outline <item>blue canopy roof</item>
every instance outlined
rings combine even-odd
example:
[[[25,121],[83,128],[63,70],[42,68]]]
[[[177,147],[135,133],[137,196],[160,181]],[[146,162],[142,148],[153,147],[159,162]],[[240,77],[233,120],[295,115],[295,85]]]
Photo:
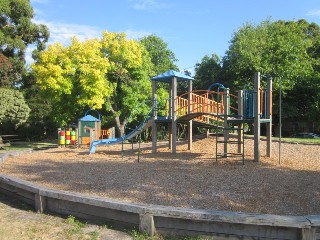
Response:
[[[100,122],[100,120],[90,115],[87,115],[78,120],[80,121],[95,122]]]
[[[178,82],[191,80],[195,80],[193,78],[189,76],[179,72],[172,70],[170,70],[166,72],[152,78],[150,79],[156,81],[164,82],[168,83],[171,82],[172,78],[175,77],[176,77]]]

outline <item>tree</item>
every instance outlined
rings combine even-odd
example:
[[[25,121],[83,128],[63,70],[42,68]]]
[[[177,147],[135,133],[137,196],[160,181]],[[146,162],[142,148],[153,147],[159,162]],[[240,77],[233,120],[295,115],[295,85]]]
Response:
[[[150,35],[140,39],[140,42],[144,47],[147,51],[151,59],[152,64],[152,70],[151,74],[154,76],[161,74],[169,70],[179,71],[179,68],[174,63],[178,61],[175,55],[168,47],[168,44],[163,40],[159,37],[155,35]],[[167,88],[168,88],[167,83],[157,83],[157,94],[158,102],[160,109],[164,109],[166,106],[166,100],[169,96]],[[187,87],[181,82],[178,86],[178,92],[183,88]],[[162,110],[159,111],[162,112]]]
[[[87,108],[98,109],[104,109],[108,114],[112,116],[115,123],[120,134],[123,135],[126,124],[131,120],[135,119],[140,115],[146,114],[150,107],[140,106],[138,111],[136,107],[151,97],[151,85],[149,77],[152,70],[152,65],[148,53],[138,41],[127,39],[125,34],[121,33],[120,34],[104,32],[102,39],[94,39],[81,42],[75,38],[72,39],[70,46],[65,47],[58,43],[52,45],[46,50],[41,53],[38,60],[32,67],[38,85],[43,93],[52,103],[54,120],[63,125],[75,120],[77,116]]]
[[[13,65],[12,64],[6,56],[4,56],[0,51],[0,86],[10,86],[12,81],[12,79],[14,79]]]
[[[22,93],[17,90],[12,89],[0,88],[0,125],[4,124],[8,124],[12,125],[17,126],[27,120],[30,112],[30,108],[28,106],[25,101]]]
[[[320,113],[319,105],[320,75],[319,77],[320,63],[319,59],[320,47],[320,29],[318,25],[314,23],[309,24],[306,20],[290,21],[274,21],[267,20],[256,26],[250,24],[246,24],[235,33],[232,39],[226,55],[223,60],[223,75],[227,76],[231,79],[235,89],[252,89],[254,72],[258,71],[262,73],[264,77],[271,76],[275,77],[273,83],[273,98],[275,103],[278,103],[279,93],[279,84],[281,77],[283,99],[282,103],[283,113],[283,120],[289,120],[298,119],[306,121],[310,120],[317,121]],[[275,116],[279,111],[279,105],[274,103],[274,119],[279,119]],[[262,81],[262,87],[268,81]]]
[[[106,96],[110,96],[113,88],[110,82],[105,78],[110,66],[109,59],[105,57],[104,53],[101,51],[102,47],[102,43],[98,39],[94,39],[81,42],[75,38],[73,38],[69,47],[65,47],[58,43],[52,45],[46,50],[41,53],[37,62],[32,65],[33,72],[37,80],[37,83],[43,93],[44,96],[52,102],[53,109],[53,115],[57,123],[64,125],[75,120],[84,109],[89,108],[101,109],[105,101]]]
[[[319,122],[320,104],[320,77],[318,73],[308,78],[304,77],[300,78],[292,89],[287,92],[283,99],[282,103],[283,114],[283,118],[287,119],[293,122],[297,121],[298,118],[300,122],[301,121],[312,122]]]
[[[307,33],[310,26],[305,20],[295,21],[280,21],[272,22],[268,19],[257,26],[248,23],[238,30],[234,35],[226,55],[223,60],[224,70],[228,72],[230,77],[234,78],[234,85],[239,89],[247,85],[252,85],[252,77],[255,71],[259,71],[266,75],[281,76],[284,91],[291,89],[296,82],[296,76],[307,76],[311,74],[315,65],[319,65],[308,52],[312,49],[313,43],[312,36]],[[278,90],[278,82],[275,82],[274,87]]]
[[[140,40],[141,44],[145,47],[148,52],[150,57],[153,64],[153,70],[155,75],[157,75],[165,72],[169,70],[174,70],[178,71],[179,70],[175,63],[177,60],[174,53],[168,48],[168,44],[165,42],[159,37],[155,35],[150,35],[145,37]]]
[[[103,51],[105,55],[110,60],[110,67],[107,74],[107,78],[113,87],[112,95],[108,96],[105,104],[106,110],[111,112],[116,124],[118,130],[121,136],[125,134],[125,126],[131,121],[135,119],[139,116],[145,116],[152,106],[150,101],[146,104],[142,104],[151,99],[151,88],[150,75],[152,72],[152,64],[148,53],[140,43],[134,40],[128,40],[125,34],[122,33],[118,34],[105,32],[102,39]]]
[[[221,66],[220,59],[216,54],[212,54],[211,56],[206,55],[202,58],[201,62],[196,64],[195,71],[195,75],[194,88],[200,90],[206,90],[213,83],[218,81],[220,82],[222,81],[218,78],[221,74]]]
[[[35,44],[37,48],[34,53],[35,57],[38,53],[38,52],[44,49],[49,36],[49,33],[47,27],[43,25],[38,25],[32,22],[32,18],[35,16],[29,0],[2,0],[0,4],[0,52],[10,63],[10,65],[0,66],[1,76],[1,86],[15,87],[21,80],[22,75],[25,73],[25,55],[26,47],[31,44]],[[3,75],[7,75],[4,81]],[[5,71],[9,71],[8,72],[4,74]],[[2,56],[1,59],[5,59]]]

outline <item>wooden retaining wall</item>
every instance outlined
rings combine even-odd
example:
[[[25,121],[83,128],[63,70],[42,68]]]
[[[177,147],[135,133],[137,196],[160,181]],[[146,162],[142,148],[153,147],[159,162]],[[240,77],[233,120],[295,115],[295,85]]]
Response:
[[[130,229],[138,229],[143,232],[146,232],[152,235],[156,233],[167,234],[197,236],[211,236],[215,239],[260,239],[303,240],[320,240],[320,215],[308,216],[284,216],[265,214],[256,214],[206,210],[178,208],[152,205],[130,203],[115,201],[97,197],[90,197],[79,194],[43,188],[26,181],[0,174],[0,193],[20,200],[28,204],[33,205],[36,211],[57,213],[66,216],[71,215],[86,220],[98,223],[110,224],[115,227]]]

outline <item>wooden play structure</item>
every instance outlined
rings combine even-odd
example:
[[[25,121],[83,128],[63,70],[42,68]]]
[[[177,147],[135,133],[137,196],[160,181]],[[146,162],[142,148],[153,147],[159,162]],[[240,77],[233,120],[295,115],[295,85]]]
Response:
[[[216,159],[218,156],[227,157],[233,154],[228,152],[228,144],[238,144],[238,155],[241,155],[244,162],[244,145],[243,132],[245,123],[254,125],[254,160],[260,162],[260,127],[262,123],[266,124],[267,134],[267,156],[271,157],[272,127],[272,79],[268,79],[266,91],[260,88],[261,77],[259,72],[254,75],[254,90],[243,90],[239,91],[237,96],[230,94],[228,88],[223,88],[223,92],[205,91],[192,91],[192,82],[194,79],[181,73],[170,70],[151,79],[152,83],[153,107],[153,112],[151,121],[152,131],[152,149],[153,153],[157,153],[157,124],[165,122],[169,123],[169,147],[172,153],[176,153],[177,139],[177,124],[182,123],[188,125],[188,149],[192,151],[192,129],[193,125],[209,129],[221,130],[223,134],[223,140],[217,139],[216,144],[223,143],[223,153],[216,152]],[[165,118],[157,116],[157,81],[169,84],[169,97],[168,116]],[[188,82],[188,92],[177,97],[177,84],[181,82]],[[236,132],[236,140],[232,140],[230,136],[230,132]],[[236,107],[231,107],[231,102],[236,103]]]
[[[101,117],[99,112],[95,110],[91,109],[87,110],[82,118],[78,119],[78,125],[74,128],[67,128],[63,129],[59,127],[58,132],[59,146],[70,145],[90,145],[94,141],[102,139],[107,139],[114,138],[115,132],[115,128],[105,129],[101,129]],[[97,118],[88,113],[92,111],[96,112]]]
[[[229,89],[220,84],[215,83],[210,86],[209,90],[193,91],[192,86],[193,78],[178,72],[171,70],[151,78],[152,86],[152,107],[150,111],[151,115],[146,116],[142,123],[129,133],[118,138],[102,139],[98,139],[91,141],[89,153],[94,153],[98,145],[106,145],[120,143],[138,136],[139,140],[142,131],[151,126],[152,128],[152,152],[157,153],[157,124],[169,124],[169,147],[172,153],[176,153],[177,143],[177,123],[188,125],[188,150],[192,150],[192,132],[193,126],[196,126],[208,129],[214,129],[216,134],[216,160],[219,157],[228,157],[234,155],[242,156],[242,160],[244,164],[244,124],[254,124],[254,160],[260,162],[260,125],[265,122],[267,131],[267,156],[271,157],[272,121],[272,79],[268,79],[267,87],[266,91],[260,88],[260,73],[256,73],[254,77],[254,90],[243,90],[239,91],[237,96],[230,94]],[[167,116],[158,116],[157,87],[158,82],[164,83],[168,84],[169,98],[167,108]],[[181,82],[187,82],[188,88],[187,92],[177,96],[177,85]],[[228,144],[238,144],[237,153],[228,151]],[[218,153],[218,144],[223,144],[223,151]],[[211,91],[211,86],[218,85],[218,91]],[[218,132],[222,134],[222,138]]]

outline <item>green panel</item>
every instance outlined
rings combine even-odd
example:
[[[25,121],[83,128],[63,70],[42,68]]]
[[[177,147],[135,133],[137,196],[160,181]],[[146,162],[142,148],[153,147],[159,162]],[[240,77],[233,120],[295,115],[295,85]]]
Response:
[[[95,127],[95,123],[97,122],[82,121],[81,124],[80,134],[83,138],[85,136],[89,137],[90,135],[90,128],[94,129]]]

